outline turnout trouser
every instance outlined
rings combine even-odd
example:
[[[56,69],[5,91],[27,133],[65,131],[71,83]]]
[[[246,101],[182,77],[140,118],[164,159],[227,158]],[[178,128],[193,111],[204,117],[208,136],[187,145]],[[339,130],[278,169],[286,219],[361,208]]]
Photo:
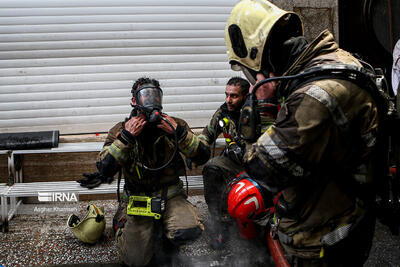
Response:
[[[155,242],[163,242],[157,238],[155,219],[151,217],[141,216],[135,216],[127,215],[128,198],[123,198],[116,214],[117,229],[115,236],[119,253],[120,261],[129,266],[144,266],[149,264],[155,254],[160,252],[153,250],[156,246]],[[199,219],[196,209],[186,198],[183,193],[173,197],[167,201],[165,213],[160,220],[162,220],[162,227],[164,236],[170,241],[175,244],[180,244],[190,240],[196,239],[202,232],[204,228]]]
[[[238,174],[243,171],[243,168],[225,156],[219,156],[211,159],[207,162],[203,169],[204,194],[207,205],[211,215],[218,220],[222,220],[222,216],[227,215],[227,205],[226,200],[228,189],[229,191],[228,185],[236,176]]]

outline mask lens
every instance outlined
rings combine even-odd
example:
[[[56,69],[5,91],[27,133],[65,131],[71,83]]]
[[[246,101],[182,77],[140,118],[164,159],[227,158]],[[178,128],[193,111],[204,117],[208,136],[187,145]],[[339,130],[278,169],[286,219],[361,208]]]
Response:
[[[153,87],[149,87],[149,88],[140,89],[138,93],[137,94],[138,102],[143,106],[147,108],[154,108],[161,109],[162,105],[162,91],[157,88]]]
[[[242,71],[250,83],[253,85],[255,84],[257,80],[256,79],[256,75],[257,73],[241,65],[240,66],[240,67]]]

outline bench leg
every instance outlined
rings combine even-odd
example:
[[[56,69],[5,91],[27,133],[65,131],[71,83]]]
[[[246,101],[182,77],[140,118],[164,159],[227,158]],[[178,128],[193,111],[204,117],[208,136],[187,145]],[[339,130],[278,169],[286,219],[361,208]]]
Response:
[[[23,155],[16,155],[14,156],[14,160],[15,178],[15,182],[20,183],[24,182],[23,181],[23,173],[22,169],[23,163]]]
[[[8,164],[9,180],[9,184],[10,186],[14,184],[15,182],[15,169],[14,156],[12,152],[13,151],[8,151]]]
[[[7,197],[5,196],[1,196],[1,209],[2,227],[2,231],[4,232],[8,232],[8,208]]]
[[[7,221],[9,222],[14,216],[15,212],[16,214],[17,206],[17,201],[16,197],[10,197],[10,208],[7,215],[8,219]]]

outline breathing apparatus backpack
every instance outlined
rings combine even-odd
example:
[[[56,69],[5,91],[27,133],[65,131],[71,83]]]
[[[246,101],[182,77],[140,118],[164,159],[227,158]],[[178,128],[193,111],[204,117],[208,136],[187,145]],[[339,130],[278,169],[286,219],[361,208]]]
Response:
[[[314,81],[326,79],[340,79],[349,81],[368,91],[376,103],[380,117],[379,130],[379,134],[374,158],[378,159],[375,173],[372,175],[375,177],[377,198],[376,202],[377,214],[382,223],[386,224],[394,235],[399,235],[400,218],[400,119],[395,106],[395,99],[390,97],[388,85],[381,69],[375,69],[365,62],[360,61],[363,65],[362,67],[345,64],[327,64],[320,66],[310,68],[303,72],[295,75],[270,78],[262,81],[255,86],[247,101],[242,108],[239,123],[239,132],[242,139],[254,143],[261,134],[261,127],[257,109],[257,100],[255,94],[256,90],[263,84],[274,81],[281,81],[281,88],[285,88],[282,95],[288,95],[295,90],[305,84]]]

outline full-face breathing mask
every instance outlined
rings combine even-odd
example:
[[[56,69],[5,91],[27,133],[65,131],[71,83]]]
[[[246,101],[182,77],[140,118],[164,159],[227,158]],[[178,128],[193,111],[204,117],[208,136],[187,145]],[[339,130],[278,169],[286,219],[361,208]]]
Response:
[[[151,84],[145,84],[141,86],[133,93],[136,101],[137,106],[136,106],[138,110],[142,112],[150,123],[157,123],[161,120],[162,106],[162,100],[163,94],[162,89],[158,87]]]
[[[146,118],[150,125],[154,126],[161,122],[161,120],[168,124],[171,129],[173,133],[174,139],[174,150],[171,156],[167,162],[158,167],[149,167],[142,163],[138,163],[145,169],[151,171],[158,171],[167,167],[172,161],[175,157],[178,152],[178,137],[175,129],[173,125],[166,119],[162,115],[162,101],[163,93],[161,88],[150,83],[147,83],[140,86],[137,90],[133,89],[131,91],[135,99],[136,103],[131,113],[131,117],[136,116],[139,110]]]

